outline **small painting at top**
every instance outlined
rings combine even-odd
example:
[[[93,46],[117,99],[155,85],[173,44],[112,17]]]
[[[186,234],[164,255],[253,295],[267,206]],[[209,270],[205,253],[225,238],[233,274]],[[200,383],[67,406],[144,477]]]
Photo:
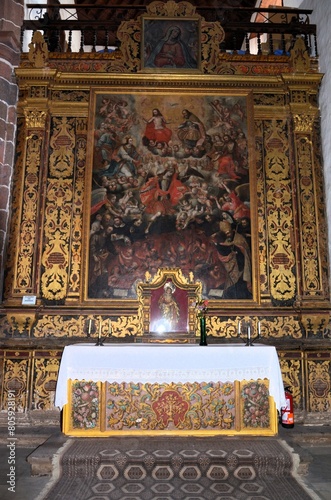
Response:
[[[152,70],[178,71],[182,70],[189,71],[197,71],[200,67],[200,50],[199,19],[191,19],[179,20],[176,18],[159,20],[145,18],[143,22],[142,51],[142,68]]]

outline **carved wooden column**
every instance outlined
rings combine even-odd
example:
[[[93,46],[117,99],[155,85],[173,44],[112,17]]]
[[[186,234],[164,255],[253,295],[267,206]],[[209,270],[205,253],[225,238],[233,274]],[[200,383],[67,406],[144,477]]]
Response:
[[[299,244],[298,248],[300,257],[297,268],[299,279],[299,286],[297,300],[297,306],[301,309],[313,309],[313,312],[302,312],[302,324],[308,336],[323,332],[329,322],[329,312],[321,310],[325,308],[329,297],[325,209],[323,201],[322,172],[318,151],[320,150],[319,137],[320,137],[319,116],[317,105],[317,94],[320,81],[320,75],[311,75],[311,79],[304,75],[297,75],[293,78],[287,76],[286,81],[288,86],[290,102],[289,104],[293,126],[293,134],[295,161],[295,182],[297,210],[297,216],[300,223],[300,230],[297,236]]]

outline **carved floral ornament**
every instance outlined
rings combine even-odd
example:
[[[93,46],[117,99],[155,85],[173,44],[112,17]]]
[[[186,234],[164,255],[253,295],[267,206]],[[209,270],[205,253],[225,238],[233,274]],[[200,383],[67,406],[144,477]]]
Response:
[[[313,125],[316,117],[316,110],[312,110],[312,112],[308,114],[306,113],[295,114],[293,115],[293,119],[295,130],[295,132],[306,133],[311,133],[313,129]]]
[[[28,128],[45,128],[46,119],[47,117],[47,113],[38,109],[34,109],[24,108],[24,112],[25,116],[26,124]]]
[[[28,56],[29,60],[35,68],[40,68],[45,67],[48,61],[48,48],[44,38],[41,32],[37,31],[33,35],[31,43],[29,45],[29,51]]]
[[[155,1],[150,4],[146,6],[147,14],[157,16],[178,17],[191,16],[195,15],[196,7],[189,3],[185,1],[178,3],[172,0],[170,0],[166,3],[159,1]]]

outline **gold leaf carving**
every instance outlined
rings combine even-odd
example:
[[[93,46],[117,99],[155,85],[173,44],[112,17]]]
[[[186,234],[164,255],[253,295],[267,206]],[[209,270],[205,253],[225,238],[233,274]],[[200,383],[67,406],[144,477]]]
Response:
[[[301,214],[301,229],[300,234],[302,250],[302,264],[303,268],[302,277],[302,284],[304,292],[309,295],[319,293],[322,287],[319,260],[320,251],[319,250],[319,245],[317,211],[315,197],[315,185],[313,169],[312,144],[310,140],[305,137],[299,137],[296,142],[299,177],[300,181],[299,186],[299,207]]]
[[[50,156],[50,174],[55,177],[66,177],[71,176],[73,172],[74,160],[75,137],[74,128],[74,121],[70,120],[66,117],[62,117],[60,118],[54,118],[53,124],[54,124],[53,134],[50,140],[50,145],[53,149],[53,150]]]
[[[284,136],[285,127],[274,121],[270,131],[270,136],[266,138],[266,146],[268,151],[265,157],[265,164],[267,180],[267,224],[269,232],[270,258],[270,284],[272,297],[276,301],[283,302],[293,301],[295,297],[296,285],[296,279],[293,271],[295,264],[295,255],[293,245],[293,220],[290,172],[288,157],[282,150],[285,148],[286,140]]]
[[[301,371],[301,361],[293,359],[286,359],[280,358],[280,364],[284,386],[290,386],[292,394],[294,403],[296,407],[300,407],[303,397],[300,377]]]
[[[21,412],[25,410],[27,406],[27,387],[28,389],[27,383],[29,376],[30,359],[20,359],[20,352],[18,352],[18,359],[11,359],[7,358],[5,361],[3,386],[6,392],[4,400],[5,398],[7,401],[7,394],[9,390],[15,392],[15,412]]]
[[[27,128],[31,129],[32,128],[40,128],[44,129],[46,124],[47,113],[38,109],[34,109],[24,108],[24,112]]]
[[[312,131],[315,119],[315,114],[307,114],[302,113],[304,114],[297,114],[293,116],[294,125],[295,129],[295,132],[300,133],[311,133]]]
[[[35,251],[35,247],[37,228],[39,189],[39,173],[41,157],[42,138],[40,132],[28,136],[26,144],[26,167],[23,196],[24,201],[19,229],[20,233],[15,280],[15,288],[19,290],[21,294],[34,292],[33,273],[33,262]]]
[[[202,58],[201,65],[203,71],[210,74],[214,72],[218,73],[220,65],[219,57],[220,49],[220,45],[223,41],[225,37],[225,33],[222,27],[218,22],[208,23],[204,21],[201,24],[201,31],[202,41],[201,48],[202,52],[201,57]]]
[[[298,37],[291,52],[291,63],[295,72],[302,73],[309,72],[310,68],[310,59],[305,42],[302,37]]]
[[[13,331],[17,331],[18,333],[22,334],[26,331],[27,331],[29,336],[30,336],[32,326],[34,322],[36,317],[35,313],[27,313],[29,312],[23,313],[14,313],[12,312],[7,314],[7,318],[10,325],[13,330]]]
[[[28,56],[29,60],[35,68],[42,68],[46,66],[48,62],[48,48],[43,36],[41,32],[35,31],[33,35],[31,43],[29,45],[29,51]]]
[[[331,404],[330,381],[330,361],[318,362],[320,361],[308,361],[308,366],[309,374],[308,378],[309,386],[309,405],[311,411],[322,412],[330,409]]]
[[[32,409],[36,409],[49,410],[54,408],[55,388],[56,388],[57,378],[59,367],[59,359],[48,359],[42,358],[40,359],[35,359],[33,376],[34,380],[32,399]]]
[[[153,16],[157,16],[176,17],[181,16],[185,17],[190,16],[194,16],[196,9],[191,3],[184,1],[177,3],[172,0],[165,3],[162,1],[155,1],[146,6],[147,13]]]
[[[41,283],[42,294],[48,300],[57,300],[64,299],[67,292],[67,288],[69,253],[70,249],[69,246],[71,230],[72,192],[72,185],[70,180],[61,180],[59,181],[49,182],[47,197],[46,209],[47,223],[44,228],[46,240],[44,251],[42,257],[42,263],[45,269],[42,276]]]

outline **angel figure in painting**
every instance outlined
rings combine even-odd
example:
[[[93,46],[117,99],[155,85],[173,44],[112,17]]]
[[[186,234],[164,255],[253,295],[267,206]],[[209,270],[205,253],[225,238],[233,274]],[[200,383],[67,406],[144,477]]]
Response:
[[[158,303],[162,316],[163,320],[166,324],[169,330],[174,330],[179,321],[180,316],[180,312],[178,304],[174,297],[174,293],[176,289],[175,285],[171,282],[167,282],[164,286],[164,292],[160,297]]]

